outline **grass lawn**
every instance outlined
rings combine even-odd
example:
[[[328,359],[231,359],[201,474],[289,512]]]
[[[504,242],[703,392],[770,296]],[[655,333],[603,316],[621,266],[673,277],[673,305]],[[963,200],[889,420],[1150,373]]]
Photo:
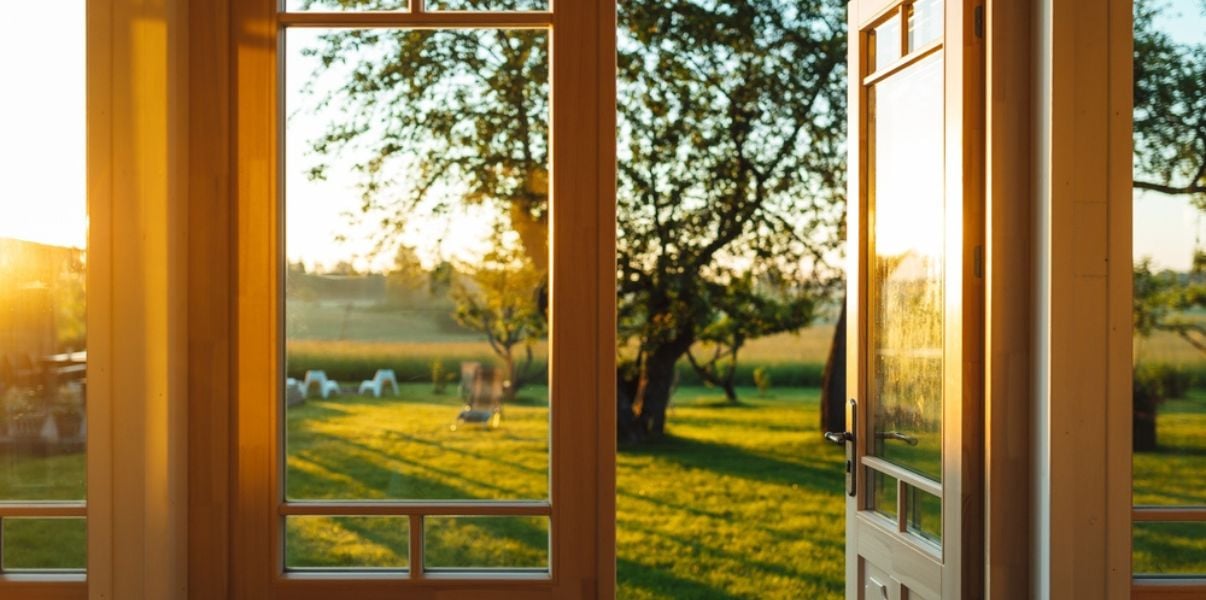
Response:
[[[753,389],[741,389],[745,406],[729,407],[717,392],[703,388],[680,388],[670,415],[670,438],[660,443],[623,449],[618,457],[618,518],[619,597],[638,599],[781,598],[840,598],[844,568],[844,511],[841,449],[823,444],[817,430],[817,392],[809,388],[779,388],[763,399]],[[312,400],[288,411],[288,491],[293,498],[393,498],[490,499],[543,497],[547,492],[547,411],[544,388],[526,389],[520,402],[507,407],[503,427],[499,431],[450,430],[459,405],[455,395],[432,395],[429,384],[404,385],[403,398]],[[1137,503],[1206,503],[1206,393],[1197,392],[1190,398],[1164,404],[1158,421],[1161,450],[1134,457]],[[407,520],[387,518],[299,518],[288,521],[287,561],[295,567],[405,567],[408,561]],[[430,564],[445,567],[532,567],[546,564],[547,521],[531,517],[429,521],[426,542]],[[84,563],[84,531],[80,520],[4,520],[6,568],[73,567]],[[78,454],[42,457],[0,455],[0,500],[82,497],[83,456]],[[1135,531],[1137,572],[1206,572],[1206,525],[1142,525]]]
[[[755,390],[743,389],[746,406],[728,407],[717,392],[701,388],[682,388],[676,398],[671,419],[672,438],[655,445],[624,449],[618,458],[618,515],[620,598],[817,598],[841,596],[844,554],[842,451],[822,443],[817,427],[817,391],[787,388],[773,391],[771,398],[757,398]],[[495,499],[540,498],[547,496],[547,413],[545,388],[529,388],[521,402],[507,407],[505,424],[499,431],[450,430],[459,405],[455,397],[433,395],[428,385],[404,385],[403,399],[346,398],[311,402],[289,410],[289,492],[292,498],[386,498]],[[384,519],[300,519],[290,522],[289,558],[293,566],[402,566],[407,563],[405,522]],[[442,566],[538,566],[544,564],[548,524],[540,519],[467,519],[430,524],[427,540],[429,559]]]

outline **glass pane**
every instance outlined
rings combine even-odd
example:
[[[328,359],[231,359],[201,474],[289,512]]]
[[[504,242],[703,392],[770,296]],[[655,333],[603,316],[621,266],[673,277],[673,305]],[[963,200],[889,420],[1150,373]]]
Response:
[[[1138,522],[1133,525],[1133,572],[1137,575],[1191,575],[1206,576],[1206,523],[1177,523]]]
[[[550,11],[550,0],[427,0],[427,10],[438,11]]]
[[[1206,195],[1185,193],[1162,193],[1150,190],[1153,186],[1174,189],[1206,184],[1201,169],[1206,162],[1206,147],[1201,144],[1201,126],[1188,117],[1206,114],[1206,3],[1182,2],[1136,2],[1135,7],[1134,158],[1133,225],[1134,361],[1133,378],[1133,500],[1136,505],[1206,506],[1206,354],[1204,350],[1206,317],[1206,218]]]
[[[85,168],[85,1],[75,0],[56,4],[56,34],[54,43],[47,43],[46,32],[31,27],[5,27],[0,40],[0,68],[8,81],[37,82],[18,93],[0,94],[0,410],[0,501],[83,500],[85,492],[85,285],[87,216]],[[13,23],[45,21],[44,3],[11,3],[5,6],[6,18]]]
[[[869,46],[871,54],[869,64],[872,71],[886,67],[898,60],[902,56],[901,49],[901,23],[899,15],[895,15],[888,20],[872,30]]]
[[[549,119],[547,31],[293,30],[287,36],[286,256],[287,496],[292,499],[543,499],[548,497],[550,421],[547,366]]]
[[[288,517],[286,521],[285,564],[287,569],[405,569],[409,562],[409,517]]]
[[[285,0],[285,10],[291,12],[313,11],[317,12],[328,11],[332,12],[351,11],[409,11],[409,0]]]
[[[549,520],[545,517],[430,517],[424,520],[424,564],[427,569],[534,569],[547,570],[549,563]]]
[[[898,513],[898,480],[890,476],[871,469],[867,469],[871,490],[872,509],[896,522]]]
[[[871,91],[872,194],[874,271],[871,280],[870,341],[874,440],[872,453],[935,480],[941,480],[941,433],[943,398],[943,244],[944,238],[943,135],[943,60],[940,52],[875,85]]]
[[[919,0],[908,7],[908,44],[910,53],[933,41],[941,38],[943,34],[944,16],[944,0]]]
[[[942,538],[942,507],[940,498],[923,491],[913,486],[906,485],[906,505],[907,509],[906,522],[907,530],[924,538],[936,542],[940,542]]]
[[[81,518],[58,518],[46,519],[24,518],[5,518],[0,523],[0,570],[9,572],[43,570],[83,570],[86,566],[86,520]]]

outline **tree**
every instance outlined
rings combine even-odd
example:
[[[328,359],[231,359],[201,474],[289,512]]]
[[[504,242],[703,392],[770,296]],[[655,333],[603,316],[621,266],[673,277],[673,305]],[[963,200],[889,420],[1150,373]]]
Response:
[[[525,384],[533,382],[546,372],[535,364],[534,344],[546,335],[546,320],[533,296],[540,293],[545,276],[522,251],[500,242],[476,264],[467,269],[467,279],[454,283],[453,298],[456,303],[455,318],[461,325],[484,334],[493,352],[503,361],[508,377],[505,389],[506,399],[511,401]],[[522,357],[515,356],[522,351]]]
[[[1135,188],[1168,194],[1189,196],[1198,208],[1206,210],[1206,44],[1181,44],[1156,26],[1155,18],[1168,10],[1164,2],[1156,0],[1137,0],[1135,7],[1134,70],[1134,124]],[[1201,5],[1201,15],[1206,18],[1206,0]]]
[[[386,247],[420,215],[440,214],[463,204],[488,205],[509,218],[511,230],[519,235],[525,251],[536,267],[547,271],[549,195],[549,62],[547,34],[541,31],[472,29],[459,30],[351,29],[327,32],[304,53],[317,59],[323,68],[349,74],[331,89],[307,88],[317,99],[316,110],[339,107],[324,135],[312,141],[313,154],[319,159],[309,174],[318,180],[326,177],[333,158],[341,153],[359,152],[357,168],[362,195],[361,216],[379,225],[380,246]],[[307,7],[396,10],[395,0],[308,0]],[[525,0],[460,0],[458,8],[522,9]]]
[[[711,297],[715,299],[712,308],[717,314],[700,333],[699,338],[705,348],[696,347],[687,351],[688,360],[699,376],[707,383],[721,388],[730,404],[740,403],[735,386],[739,352],[749,340],[797,329],[801,323],[810,320],[813,314],[814,297],[808,293],[796,295],[789,290],[778,289],[769,282],[762,282],[762,287],[771,289],[761,290],[750,274],[731,274],[730,280],[713,286]],[[695,355],[702,349],[710,350],[710,354],[700,359]]]
[[[633,437],[661,436],[676,363],[726,314],[738,314],[738,308],[718,308],[732,296],[725,283],[732,273],[747,273],[757,280],[791,282],[792,297],[757,292],[762,310],[787,317],[780,329],[795,329],[809,322],[812,303],[828,294],[838,275],[829,263],[844,233],[845,0],[772,0],[721,4],[710,0],[632,0],[621,13],[620,78],[619,296],[622,345],[636,349],[620,375],[636,381],[635,412],[622,413]],[[507,219],[536,271],[547,271],[548,177],[548,39],[542,32],[341,30],[325,34],[312,53],[326,69],[336,65],[352,73],[348,84],[321,95],[320,106],[339,106],[342,115],[312,147],[320,158],[359,148],[367,153],[360,171],[364,200],[361,213],[381,221],[384,238],[402,231],[415,213],[444,210],[459,200],[490,206]],[[381,0],[314,0],[311,4],[385,8]],[[738,331],[745,324],[732,319],[728,330],[750,340],[761,325]],[[520,8],[521,0],[494,2],[490,6]],[[485,6],[484,0],[463,0],[463,9]],[[323,163],[311,175],[323,178],[329,163]],[[463,191],[450,200],[444,192],[450,187]]]
[[[1181,44],[1157,26],[1156,17],[1181,17],[1169,13],[1167,4],[1157,0],[1137,0],[1135,5],[1134,74],[1134,189],[1185,197],[1199,210],[1206,210],[1206,44]],[[1199,322],[1183,317],[1185,310],[1206,306],[1206,281],[1202,278],[1205,259],[1200,251],[1195,251],[1192,271],[1188,274],[1154,271],[1149,260],[1140,260],[1134,267],[1134,331],[1144,339],[1157,331],[1171,332],[1206,355],[1206,331]],[[1158,406],[1169,391],[1164,375],[1157,370],[1143,368],[1136,362],[1134,373],[1134,449],[1138,451],[1154,450],[1156,446],[1156,418]],[[1201,15],[1206,16],[1205,0],[1201,4]]]
[[[395,256],[394,267],[386,276],[386,292],[388,300],[395,305],[406,306],[431,295],[432,276],[423,267],[415,248],[402,244],[398,248]]]
[[[726,3],[647,0],[629,4],[621,14],[620,101],[619,279],[621,348],[636,348],[624,362],[637,382],[621,387],[635,391],[634,410],[622,434],[636,438],[662,436],[676,363],[717,324],[718,309],[730,296],[731,273],[795,282],[804,297],[823,297],[836,277],[828,262],[840,241],[844,216],[845,34],[844,1],[826,0]],[[758,295],[765,309],[792,317],[782,328],[795,329],[807,323],[812,311],[796,311],[774,295]],[[753,330],[739,333],[746,339],[757,336]],[[745,327],[742,321],[729,320],[729,326]]]

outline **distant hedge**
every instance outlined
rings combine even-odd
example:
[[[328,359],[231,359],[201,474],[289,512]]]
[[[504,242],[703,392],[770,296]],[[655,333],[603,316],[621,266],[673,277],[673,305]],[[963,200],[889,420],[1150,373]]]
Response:
[[[433,362],[442,361],[444,373],[454,374],[459,380],[459,363],[469,361],[496,363],[497,359],[488,353],[474,354],[455,353],[457,354],[423,356],[408,352],[393,353],[386,351],[376,353],[362,352],[338,352],[324,353],[309,349],[288,352],[287,376],[302,379],[307,370],[313,369],[325,371],[328,377],[346,383],[352,383],[372,378],[377,369],[393,369],[400,382],[431,382]],[[821,384],[823,364],[751,361],[737,365],[736,381],[739,386],[755,386],[753,371],[761,367],[769,377],[772,389],[776,387],[817,387]],[[677,366],[680,386],[700,386],[705,384],[688,362],[684,361]],[[540,360],[538,366],[544,366]]]

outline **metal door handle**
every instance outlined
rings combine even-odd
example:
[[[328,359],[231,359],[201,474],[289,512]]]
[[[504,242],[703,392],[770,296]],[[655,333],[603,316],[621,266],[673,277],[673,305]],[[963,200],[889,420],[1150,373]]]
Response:
[[[824,434],[824,438],[828,441],[834,444],[841,445],[854,441],[854,435],[850,432],[829,432]]]

